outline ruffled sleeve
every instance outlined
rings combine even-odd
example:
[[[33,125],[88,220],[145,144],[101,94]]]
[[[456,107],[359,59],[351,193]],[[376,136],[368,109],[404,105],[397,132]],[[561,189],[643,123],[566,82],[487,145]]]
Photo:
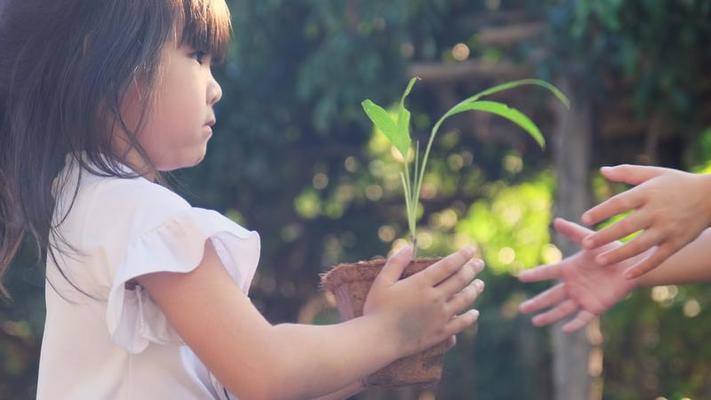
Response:
[[[113,342],[132,353],[142,352],[151,343],[180,345],[184,343],[159,308],[140,285],[132,289],[126,289],[126,283],[139,276],[156,272],[170,272],[187,273],[196,268],[202,260],[206,240],[211,240],[221,261],[236,284],[247,294],[258,264],[260,251],[260,238],[256,231],[249,231],[215,211],[191,207],[171,215],[155,228],[143,233],[130,241],[123,259],[115,271],[108,298],[106,318],[109,332]]]

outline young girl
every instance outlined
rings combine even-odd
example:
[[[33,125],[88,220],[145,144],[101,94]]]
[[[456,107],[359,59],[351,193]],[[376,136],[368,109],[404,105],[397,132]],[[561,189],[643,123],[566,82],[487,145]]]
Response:
[[[30,234],[47,265],[46,316],[38,384],[38,399],[268,399],[343,398],[360,391],[362,378],[399,358],[452,338],[478,319],[476,310],[466,311],[484,287],[474,276],[483,268],[469,247],[453,253],[428,269],[404,280],[397,280],[412,256],[410,247],[391,257],[377,278],[367,299],[363,317],[331,326],[272,325],[252,306],[247,293],[259,259],[260,237],[211,210],[195,208],[165,186],[161,172],[194,166],[202,160],[216,120],[213,108],[223,93],[211,74],[212,61],[222,59],[229,39],[229,13],[224,0],[0,0],[0,273],[8,267],[26,234]]]

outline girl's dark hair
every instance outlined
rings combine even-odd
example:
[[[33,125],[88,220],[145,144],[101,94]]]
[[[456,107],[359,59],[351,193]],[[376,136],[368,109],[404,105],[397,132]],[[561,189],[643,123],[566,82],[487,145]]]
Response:
[[[123,132],[150,170],[160,184],[166,184],[166,177],[157,171],[136,137],[152,104],[161,48],[174,35],[179,42],[210,54],[219,62],[226,54],[230,33],[230,19],[225,0],[0,0],[0,279],[8,268],[27,234],[33,239],[38,263],[45,262],[48,253],[59,267],[50,238],[58,238],[57,225],[53,225],[55,202],[51,188],[53,180],[60,174],[68,153],[84,153],[88,160],[80,159],[80,166],[97,175],[108,177],[134,178],[138,175],[123,173],[119,164],[125,161],[126,154],[115,154],[111,139],[118,129]],[[119,112],[127,90],[135,79],[143,83],[143,114],[137,127],[128,127]],[[66,182],[58,182],[57,196],[67,190],[74,190],[71,205],[76,198],[79,185],[68,189]],[[1,283],[0,293],[9,296]],[[66,215],[55,220],[62,222]]]

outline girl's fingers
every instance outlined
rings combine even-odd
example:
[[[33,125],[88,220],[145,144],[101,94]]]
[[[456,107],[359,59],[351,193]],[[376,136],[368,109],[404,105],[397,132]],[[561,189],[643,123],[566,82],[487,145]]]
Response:
[[[479,259],[474,260],[469,260],[461,269],[438,285],[437,288],[444,292],[445,298],[449,298],[460,292],[469,286],[476,275],[483,269],[484,265],[483,261]]]
[[[405,268],[408,266],[412,259],[413,254],[413,250],[412,246],[405,246],[387,260],[385,265],[378,274],[374,282],[374,286],[390,286],[396,282],[397,282]]]
[[[562,218],[556,218],[554,221],[554,228],[560,233],[564,235],[574,242],[579,245],[582,243],[583,239],[594,232],[587,228]]]
[[[483,281],[477,279],[468,286],[451,298],[447,304],[447,312],[452,315],[456,315],[468,309],[471,305],[483,291],[485,286]]]
[[[573,332],[585,326],[595,319],[596,315],[586,310],[582,310],[578,312],[575,318],[563,325],[562,330],[567,333]]]
[[[589,250],[594,249],[614,241],[619,240],[631,234],[640,230],[645,229],[649,226],[649,222],[646,217],[645,213],[637,211],[623,219],[601,230],[586,237],[583,241],[583,247]]]
[[[578,305],[571,300],[566,300],[558,305],[554,308],[546,312],[537,315],[532,319],[532,323],[537,326],[542,326],[551,324],[556,322],[564,318],[578,310]]]
[[[561,273],[561,269],[563,268],[562,263],[566,261],[561,262],[548,265],[539,266],[532,269],[527,270],[520,272],[517,276],[520,281],[525,282],[536,282],[546,280],[556,279],[560,277]]]
[[[456,344],[456,335],[452,335],[447,339],[445,347],[445,351],[448,351],[453,348]]]
[[[639,196],[638,191],[634,188],[616,195],[596,206],[590,209],[583,214],[581,218],[582,222],[587,225],[591,225],[596,224],[613,216],[639,207],[642,203],[641,195]]]
[[[616,182],[626,183],[630,185],[638,185],[646,181],[669,171],[670,169],[658,167],[625,164],[612,167],[602,167],[601,172],[607,179]]]
[[[654,230],[648,230],[640,234],[631,241],[625,244],[624,245],[600,254],[596,256],[595,261],[601,265],[610,265],[618,263],[642,253],[648,250],[659,242],[659,238],[657,232]]]
[[[461,314],[456,316],[451,319],[444,327],[445,332],[448,336],[455,335],[461,332],[465,329],[474,324],[478,320],[479,316],[479,310],[473,309]]]
[[[667,259],[671,255],[679,249],[677,248],[673,248],[668,242],[664,242],[655,249],[652,254],[633,266],[626,270],[623,275],[627,279],[634,279],[655,268]]]
[[[434,286],[440,283],[461,269],[464,264],[471,259],[474,254],[474,249],[468,246],[456,252],[455,252],[440,260],[431,266],[412,276],[418,279],[423,279],[427,285]]]
[[[555,286],[520,304],[519,310],[524,313],[531,313],[561,302],[565,299],[567,295],[563,284],[561,283]]]

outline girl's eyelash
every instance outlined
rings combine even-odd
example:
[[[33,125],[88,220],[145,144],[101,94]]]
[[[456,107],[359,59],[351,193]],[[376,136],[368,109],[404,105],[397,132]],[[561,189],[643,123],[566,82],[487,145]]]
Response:
[[[207,53],[203,51],[196,51],[192,53],[192,57],[195,58],[198,63],[203,64],[207,55]]]

